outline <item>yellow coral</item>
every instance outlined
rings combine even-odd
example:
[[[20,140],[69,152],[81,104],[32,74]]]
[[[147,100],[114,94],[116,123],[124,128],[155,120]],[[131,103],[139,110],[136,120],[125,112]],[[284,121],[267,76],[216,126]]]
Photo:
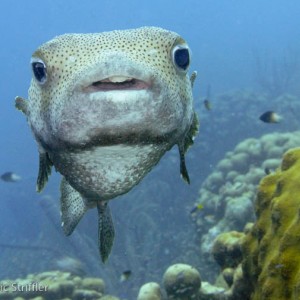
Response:
[[[260,184],[255,206],[257,220],[255,224],[245,237],[243,248],[244,255],[243,268],[244,275],[252,286],[253,293],[250,300],[279,300],[300,299],[300,200],[300,147],[289,151],[285,154],[280,168],[274,173],[264,178]]]

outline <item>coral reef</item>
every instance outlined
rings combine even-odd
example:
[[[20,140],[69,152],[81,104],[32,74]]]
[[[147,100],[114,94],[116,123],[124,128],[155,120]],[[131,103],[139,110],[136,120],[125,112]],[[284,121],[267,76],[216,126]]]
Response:
[[[245,280],[243,275],[242,264],[241,264],[244,257],[244,253],[242,252],[245,235],[249,232],[252,225],[248,223],[243,232],[233,231],[221,234],[215,239],[213,247],[213,255],[217,262],[221,268],[221,273],[216,282],[216,286],[221,284],[225,289],[223,294],[214,293],[214,299],[223,300],[248,300],[251,292],[250,286]]]
[[[289,133],[274,133],[265,135],[258,139],[252,138],[247,139],[238,144],[233,151],[227,152],[225,156],[216,166],[214,170],[203,183],[199,193],[199,197],[195,205],[201,204],[204,207],[194,217],[198,235],[201,245],[201,251],[200,255],[206,264],[208,259],[213,263],[210,257],[213,241],[220,233],[233,230],[242,231],[246,223],[254,220],[254,216],[253,201],[255,198],[258,183],[267,173],[274,172],[279,165],[282,154],[287,150],[300,144],[300,131]],[[209,265],[208,273],[215,269]]]
[[[221,287],[218,287],[207,282],[203,282],[201,286],[201,288],[199,292],[199,298],[196,300],[225,300],[226,298],[224,296],[225,289]]]
[[[214,243],[213,250],[214,256],[221,267],[223,277],[229,288],[221,295],[214,294],[214,299],[223,300],[285,300],[300,299],[300,258],[299,253],[300,231],[300,147],[286,152],[281,163],[281,167],[261,180],[255,202],[255,212],[257,219],[254,224],[247,224],[243,233],[233,232],[224,233],[218,236]]]
[[[139,293],[137,299],[138,300],[162,300],[162,295],[159,284],[155,282],[150,282],[145,284],[140,288]]]
[[[221,268],[226,270],[227,278],[230,277],[230,269],[236,268],[242,259],[242,253],[241,246],[242,238],[244,235],[243,233],[235,231],[230,232],[222,233],[215,239],[212,250],[212,254],[214,258]]]
[[[247,235],[245,241],[243,248],[244,255],[243,268],[245,280],[251,286],[253,293],[250,300],[261,300],[274,299],[279,300],[300,299],[300,258],[299,253],[300,229],[300,148],[289,150],[285,155],[281,165],[281,169],[263,179],[260,185],[255,205],[255,209],[257,217],[257,221]]]
[[[201,280],[200,273],[193,267],[187,264],[177,263],[178,264],[171,265],[165,272],[163,276],[163,282],[164,290],[161,289],[158,283],[150,282],[143,285],[140,289],[137,300],[161,300],[163,299],[174,300],[232,300],[224,297],[227,287],[226,285],[226,289],[222,287],[213,285],[207,282]]]
[[[176,264],[169,267],[164,274],[163,279],[163,284],[168,296],[168,299],[177,300],[182,300],[197,299],[201,285],[201,280],[199,272],[194,268],[188,265],[184,264]]]
[[[46,300],[58,300],[62,299],[79,300],[85,299],[88,300],[118,300],[119,298],[107,295],[104,295],[105,285],[102,279],[90,277],[82,278],[78,276],[72,275],[70,273],[57,271],[50,271],[37,274],[29,274],[25,279],[5,280],[0,281],[0,299],[11,300],[23,300],[27,299]]]

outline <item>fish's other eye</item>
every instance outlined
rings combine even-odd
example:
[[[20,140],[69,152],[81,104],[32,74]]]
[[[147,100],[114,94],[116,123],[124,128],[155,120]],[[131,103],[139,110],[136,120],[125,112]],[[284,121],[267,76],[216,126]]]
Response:
[[[183,71],[186,71],[188,68],[190,64],[190,53],[189,49],[187,45],[179,45],[175,46],[172,52],[173,56],[173,62],[175,66],[179,69]]]
[[[43,84],[46,82],[47,78],[47,69],[45,63],[40,59],[33,58],[31,61],[31,65],[33,73],[35,78],[39,84]]]

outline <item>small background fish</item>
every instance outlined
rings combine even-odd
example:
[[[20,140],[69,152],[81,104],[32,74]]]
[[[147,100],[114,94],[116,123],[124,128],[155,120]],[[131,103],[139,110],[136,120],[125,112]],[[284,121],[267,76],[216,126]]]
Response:
[[[121,274],[120,281],[121,282],[123,282],[127,280],[131,277],[132,273],[132,272],[131,270],[127,270],[125,271]]]
[[[279,123],[282,119],[282,117],[278,114],[273,111],[268,111],[264,113],[258,118],[263,122],[268,123]]]
[[[7,182],[17,182],[21,180],[22,179],[21,176],[20,176],[13,172],[6,172],[2,174],[0,178],[4,181]]]
[[[211,97],[210,93],[211,95],[211,90],[210,83],[207,87],[207,92],[206,97],[203,102],[204,104],[204,108],[205,106],[206,110],[210,111],[212,107],[210,97]]]

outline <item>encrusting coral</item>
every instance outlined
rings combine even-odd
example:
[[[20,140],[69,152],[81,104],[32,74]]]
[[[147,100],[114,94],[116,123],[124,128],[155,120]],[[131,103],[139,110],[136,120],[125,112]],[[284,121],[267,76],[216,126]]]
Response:
[[[243,233],[231,232],[222,234],[214,241],[214,256],[220,264],[223,277],[230,288],[218,299],[235,300],[287,300],[300,299],[300,257],[299,253],[300,235],[300,147],[286,152],[281,163],[281,167],[261,180],[255,202],[255,212],[257,219],[254,224],[247,224]],[[242,254],[236,262],[231,259],[233,249],[240,249]]]
[[[289,150],[284,156],[280,170],[264,178],[260,185],[255,205],[257,220],[255,224],[247,235],[243,246],[244,258],[243,264],[244,278],[252,288],[253,292],[250,300],[268,300],[274,299],[279,300],[300,299],[300,257],[299,253],[300,239],[300,148]]]

